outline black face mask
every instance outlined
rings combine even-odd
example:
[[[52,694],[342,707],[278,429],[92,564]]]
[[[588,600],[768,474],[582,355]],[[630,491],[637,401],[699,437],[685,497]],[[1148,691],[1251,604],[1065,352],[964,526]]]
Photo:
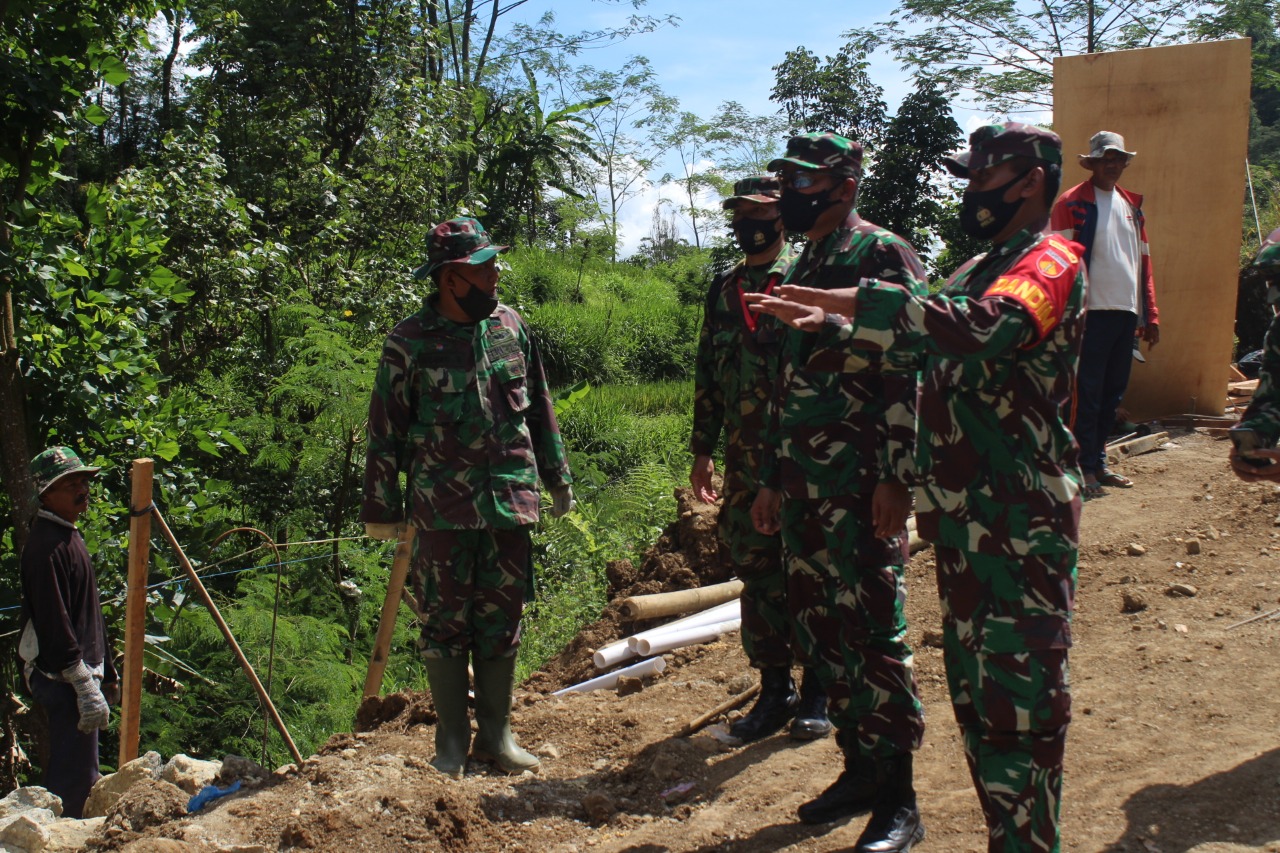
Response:
[[[1029,168],[1000,187],[982,191],[967,190],[963,195],[960,212],[960,225],[965,233],[977,239],[989,239],[1002,231],[1010,222],[1026,199],[1019,198],[1012,202],[1005,201],[1003,197],[1009,188],[1023,179],[1030,172]]]
[[[779,239],[780,235],[776,219],[743,219],[733,223],[732,228],[738,245],[745,254],[752,255],[760,253],[771,246]]]
[[[787,231],[798,233],[806,233],[813,228],[818,218],[823,212],[838,202],[831,196],[837,187],[833,187],[825,193],[805,194],[793,189],[783,189],[780,201],[781,220]]]
[[[478,322],[490,316],[500,303],[495,293],[490,293],[485,291],[468,281],[469,289],[461,296],[456,296],[455,300],[460,308],[472,322]]]

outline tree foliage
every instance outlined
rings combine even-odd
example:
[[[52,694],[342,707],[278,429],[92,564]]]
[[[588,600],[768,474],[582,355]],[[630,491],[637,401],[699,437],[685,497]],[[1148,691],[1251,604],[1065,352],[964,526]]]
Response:
[[[931,80],[946,89],[961,89],[970,93],[975,104],[999,114],[1052,109],[1052,69],[1054,57],[1155,46],[1177,40],[1187,22],[1204,4],[1182,0],[1091,0],[1059,2],[1032,0],[901,0],[885,20],[846,33],[854,50],[870,53],[885,47],[915,77]]]

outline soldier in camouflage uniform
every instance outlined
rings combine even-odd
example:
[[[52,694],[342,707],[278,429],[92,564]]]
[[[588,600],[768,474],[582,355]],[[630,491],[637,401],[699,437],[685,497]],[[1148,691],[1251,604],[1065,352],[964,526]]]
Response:
[[[778,207],[781,190],[776,176],[764,175],[740,180],[722,207],[732,212],[731,228],[746,257],[712,283],[707,295],[695,369],[694,421],[690,449],[695,458],[689,479],[698,499],[710,503],[717,499],[711,483],[714,467],[712,455],[723,433],[726,439],[723,501],[718,517],[718,532],[745,587],[741,596],[743,644],[751,665],[761,671],[761,694],[750,712],[731,726],[730,733],[745,743],[771,735],[792,720],[790,736],[800,741],[826,737],[832,728],[826,714],[827,696],[812,668],[805,667],[800,694],[796,694],[790,667],[798,658],[793,646],[780,539],[757,532],[750,521],[750,506],[756,494],[768,395],[778,371],[780,340],[776,320],[748,310],[742,298],[744,292],[771,292],[784,277],[797,253],[784,238]]]
[[[918,533],[935,545],[948,683],[971,771],[988,824],[990,851],[1057,851],[1062,766],[1070,704],[1067,664],[1075,584],[1082,476],[1078,466],[1078,448],[1063,418],[1070,397],[1083,329],[1085,282],[1080,245],[1044,231],[1061,175],[1061,142],[1055,134],[1029,125],[1012,123],[982,127],[970,136],[970,149],[944,162],[955,175],[969,179],[959,218],[967,234],[993,242],[992,250],[963,264],[938,295],[923,298],[903,287],[875,282],[841,292],[783,288],[759,307],[799,327],[829,335],[832,322],[842,323],[850,366],[876,356],[917,355],[925,372],[920,401],[916,475]]]
[[[831,786],[797,812],[804,823],[824,823],[871,809],[876,813],[858,841],[858,850],[906,850],[923,836],[912,781],[912,754],[921,744],[924,722],[906,639],[904,565],[907,554],[906,518],[910,508],[909,482],[915,438],[916,375],[908,372],[884,373],[876,363],[842,373],[848,347],[840,336],[812,335],[786,329],[780,372],[774,386],[760,478],[763,486],[753,506],[753,520],[763,533],[780,528],[787,567],[787,598],[800,643],[827,690],[845,769]],[[783,192],[780,204],[785,227],[810,239],[784,281],[819,288],[844,288],[872,278],[896,282],[912,293],[926,294],[925,273],[913,249],[899,237],[861,218],[855,209],[863,149],[858,143],[827,132],[792,137],[783,157],[769,164],[779,171]]]
[[[1230,455],[1231,467],[1241,479],[1250,482],[1280,482],[1280,451],[1273,448],[1280,436],[1280,314],[1276,315],[1269,328],[1263,346],[1263,356],[1258,386],[1239,426],[1254,431],[1259,437],[1260,449],[1253,451],[1250,456],[1267,464],[1261,466],[1248,463],[1233,445]],[[1280,305],[1280,227],[1266,238],[1250,268],[1250,274],[1263,278],[1268,282],[1267,301],[1274,311]]]
[[[414,272],[415,279],[432,278],[436,288],[417,312],[397,325],[386,340],[371,399],[362,519],[368,535],[382,539],[397,538],[406,522],[417,529],[411,577],[424,617],[419,644],[438,716],[434,767],[455,778],[463,773],[470,744],[468,656],[473,658],[478,733],[473,754],[511,773],[538,768],[539,760],[516,745],[509,725],[522,606],[531,584],[530,529],[539,517],[538,477],[552,490],[554,516],[572,509],[571,477],[538,352],[520,315],[496,299],[496,255],[508,247],[493,245],[480,222],[464,216],[435,226],[428,239],[428,262]],[[407,491],[401,488],[400,474],[407,474]]]

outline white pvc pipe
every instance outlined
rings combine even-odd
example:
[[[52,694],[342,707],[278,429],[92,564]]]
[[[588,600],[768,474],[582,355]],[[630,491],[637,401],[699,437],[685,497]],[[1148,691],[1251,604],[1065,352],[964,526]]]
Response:
[[[666,665],[664,659],[660,657],[655,657],[610,673],[555,691],[552,695],[559,696],[571,693],[582,693],[615,687],[620,677],[641,677],[664,672]]]
[[[698,613],[670,622],[600,648],[593,655],[593,662],[596,668],[602,670],[607,669],[631,657],[637,656],[633,641],[640,639],[652,639],[664,633],[693,626],[717,623],[740,617],[740,603],[736,600],[721,604]]]
[[[634,652],[641,641],[652,641],[670,633],[696,627],[718,624],[722,622],[741,618],[741,608],[739,599],[709,609],[700,613],[638,633],[627,639],[628,644]]]
[[[637,653],[641,655],[658,654],[687,646],[711,642],[719,638],[722,634],[740,630],[741,619],[730,621],[708,625],[691,627],[667,633],[654,640],[640,640],[637,644]]]
[[[605,670],[636,655],[635,651],[631,649],[628,640],[624,639],[596,651],[593,655],[593,661],[596,668],[600,670]]]

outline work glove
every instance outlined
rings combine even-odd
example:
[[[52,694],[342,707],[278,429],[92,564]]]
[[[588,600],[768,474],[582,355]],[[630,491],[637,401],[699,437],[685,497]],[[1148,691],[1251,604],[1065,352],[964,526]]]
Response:
[[[86,733],[108,726],[110,711],[97,679],[82,660],[63,670],[61,675],[72,686],[76,693],[79,718],[77,729]]]
[[[394,522],[390,523],[365,523],[365,533],[367,537],[384,541],[398,540],[405,528],[404,522]]]
[[[572,510],[576,505],[570,485],[566,484],[552,488],[551,492],[552,500],[552,506],[551,513],[553,517],[558,518],[563,516]]]

